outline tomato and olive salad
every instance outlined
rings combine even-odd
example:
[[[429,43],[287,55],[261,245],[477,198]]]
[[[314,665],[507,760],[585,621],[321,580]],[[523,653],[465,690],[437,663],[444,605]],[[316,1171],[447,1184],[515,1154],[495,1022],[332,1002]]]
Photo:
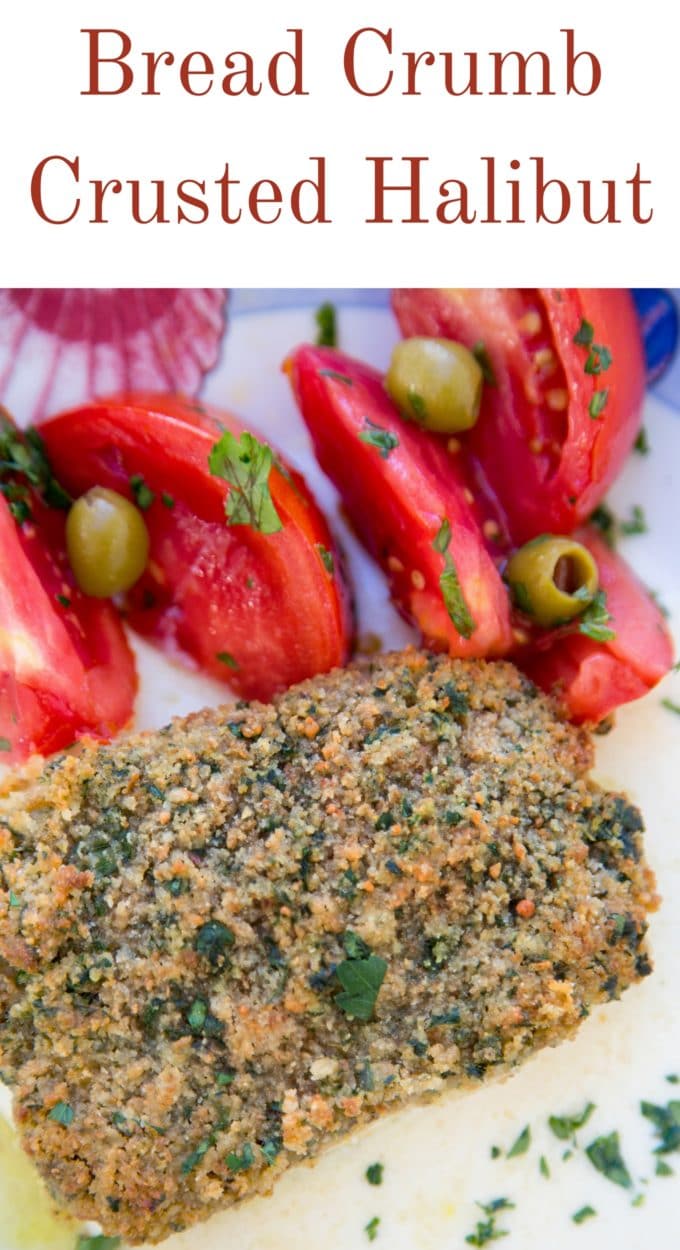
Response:
[[[457,656],[512,656],[543,688],[556,694],[572,719],[599,723],[616,707],[647,692],[672,665],[672,645],[662,613],[623,561],[588,523],[639,435],[644,381],[642,347],[632,302],[627,292],[594,290],[396,290],[393,307],[406,338],[396,347],[386,376],[330,347],[303,345],[284,365],[321,465],[338,488],[353,526],[388,575],[395,602],[429,645]]]
[[[275,452],[232,416],[176,397],[141,395],[87,405],[44,422],[39,433],[20,434],[5,417],[0,528],[2,566],[12,571],[0,587],[0,649],[3,761],[15,762],[35,751],[48,753],[87,733],[106,738],[131,720],[136,684],[134,663],[112,595],[129,625],[164,649],[226,683],[242,697],[268,699],[299,680],[347,662],[352,620],[340,559],[326,522],[301,476],[288,468]]]
[[[386,376],[336,350],[333,309],[324,305],[317,345],[302,345],[284,365],[322,467],[339,489],[350,521],[388,576],[395,603],[432,648],[469,658],[510,656],[542,687],[557,694],[571,719],[596,723],[655,684],[673,663],[670,639],[660,611],[623,561],[588,523],[639,434],[644,375],[641,341],[631,299],[623,290],[395,290],[394,309],[403,332]],[[63,748],[84,734],[107,738],[131,721],[138,679],[121,620],[172,655],[228,684],[239,697],[267,700],[299,681],[348,662],[353,632],[349,593],[332,532],[302,477],[238,418],[181,397],[140,393],[85,404],[22,434],[4,411],[0,418],[0,561],[7,574],[0,585],[0,759],[11,762]]]

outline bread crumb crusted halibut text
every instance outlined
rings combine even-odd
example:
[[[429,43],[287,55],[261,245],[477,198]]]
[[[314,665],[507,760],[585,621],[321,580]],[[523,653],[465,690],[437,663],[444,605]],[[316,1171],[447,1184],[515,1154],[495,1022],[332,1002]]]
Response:
[[[640,814],[623,797],[606,793],[590,780],[591,749],[587,735],[557,718],[553,708],[511,665],[465,662],[408,651],[303,683],[268,706],[254,704],[206,711],[151,733],[78,749],[11,780],[0,802],[0,1068],[14,1095],[14,1112],[23,1141],[59,1202],[132,1242],[156,1241],[230,1203],[270,1189],[279,1171],[357,1125],[451,1084],[472,1086],[571,1034],[595,1003],[608,1000],[652,969],[644,945],[647,912],[655,906],[653,876],[642,859]]]

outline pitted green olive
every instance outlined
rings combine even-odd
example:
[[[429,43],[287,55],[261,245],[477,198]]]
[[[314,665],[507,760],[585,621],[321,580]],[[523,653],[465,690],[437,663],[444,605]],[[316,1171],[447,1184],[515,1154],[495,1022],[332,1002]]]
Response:
[[[72,504],[66,523],[66,539],[68,555],[78,586],[88,595],[106,598],[128,589],[139,579],[147,563],[149,548],[149,538],[147,528],[141,513],[128,499],[114,491],[103,487],[94,487]]]
[[[402,341],[395,347],[385,382],[387,391],[404,416],[435,432],[452,434],[471,428],[478,419],[482,391],[483,375],[479,364],[471,352],[461,344],[446,339],[414,337]]]
[[[598,588],[598,570],[591,553],[582,545],[570,538],[545,534],[527,543],[512,556],[508,563],[505,575],[517,606],[544,627],[552,627],[568,621],[583,612],[594,597]]]

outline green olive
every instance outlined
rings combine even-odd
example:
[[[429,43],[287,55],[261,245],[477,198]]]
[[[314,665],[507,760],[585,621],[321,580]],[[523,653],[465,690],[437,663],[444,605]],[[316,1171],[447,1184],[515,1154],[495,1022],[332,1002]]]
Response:
[[[446,339],[414,337],[402,341],[394,349],[385,382],[388,393],[406,418],[416,420],[426,428],[435,432],[452,434],[471,428],[476,423],[479,413],[483,381],[482,369],[471,352],[461,344]]]
[[[94,487],[74,502],[69,512],[66,523],[66,539],[68,555],[78,585],[87,595],[106,598],[128,589],[139,579],[147,563],[149,548],[149,538],[147,528],[140,512],[128,499],[114,491],[103,487]]]
[[[510,586],[517,606],[544,627],[552,627],[570,620],[582,612],[593,599],[598,588],[598,571],[594,560],[587,548],[570,538],[545,534],[525,544],[509,560],[505,575]]]

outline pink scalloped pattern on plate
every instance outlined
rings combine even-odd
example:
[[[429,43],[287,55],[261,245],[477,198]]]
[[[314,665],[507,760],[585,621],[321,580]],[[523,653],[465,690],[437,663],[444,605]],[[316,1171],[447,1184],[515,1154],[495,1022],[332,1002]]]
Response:
[[[205,374],[216,364],[226,324],[227,292],[223,289],[0,289],[0,401],[22,426],[80,402],[124,390],[142,389],[195,395]]]

